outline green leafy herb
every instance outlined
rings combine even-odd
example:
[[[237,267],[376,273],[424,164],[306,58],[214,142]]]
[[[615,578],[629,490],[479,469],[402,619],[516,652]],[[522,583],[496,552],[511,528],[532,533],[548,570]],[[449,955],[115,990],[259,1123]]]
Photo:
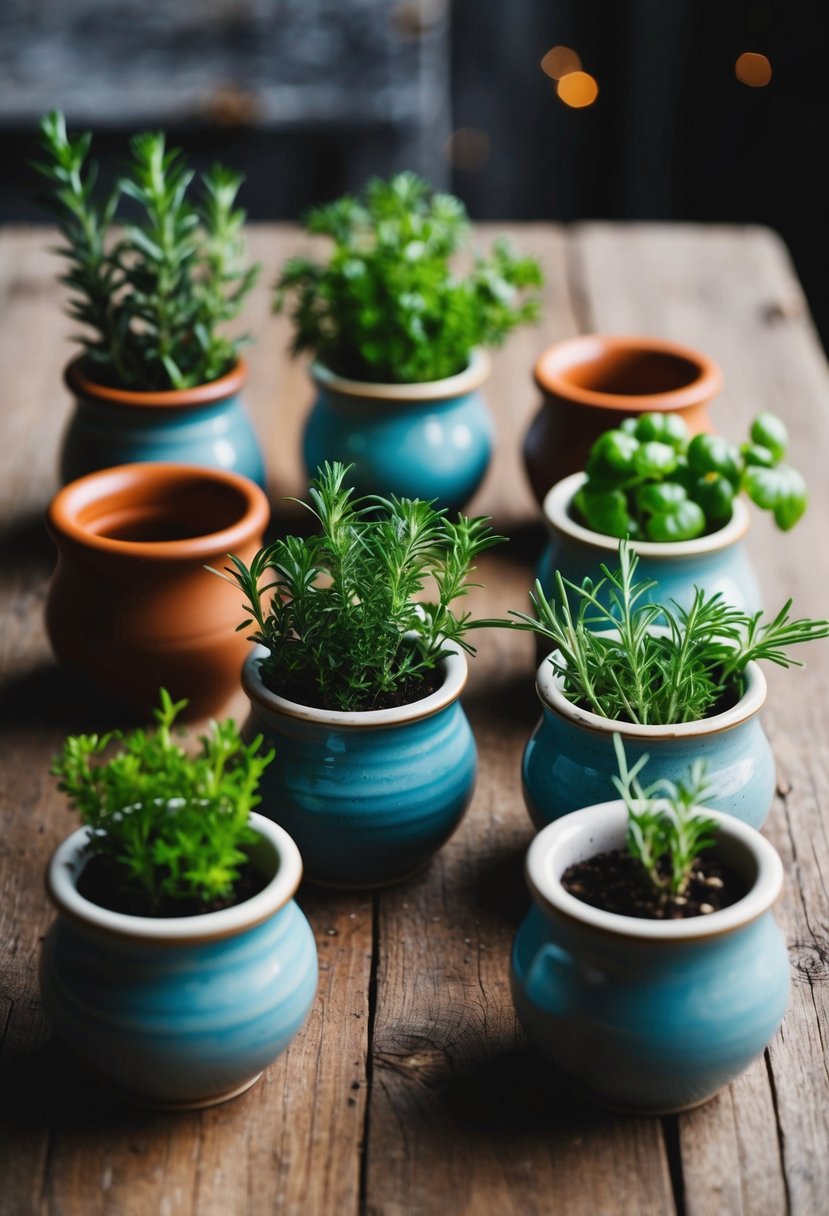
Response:
[[[658,542],[686,541],[719,528],[730,520],[735,496],[743,489],[759,508],[771,511],[778,526],[785,531],[794,526],[806,509],[807,491],[802,475],[782,462],[789,441],[785,425],[774,415],[764,411],[753,421],[748,442],[739,447],[716,435],[698,435],[691,439],[680,416],[668,414],[646,414],[624,420],[620,427],[603,433],[592,446],[585,469],[588,478],[573,499],[577,515],[592,529],[607,535]]]
[[[661,902],[665,903],[684,894],[701,852],[716,843],[717,822],[695,811],[715,793],[707,778],[706,764],[701,758],[694,761],[686,777],[675,784],[665,778],[644,789],[637,778],[650,757],[642,755],[632,768],[628,767],[621,736],[615,733],[613,739],[620,773],[612,779],[628,811],[627,849],[629,853],[641,863]]]
[[[626,540],[619,543],[619,571],[613,572],[602,565],[603,578],[594,585],[588,578],[580,587],[556,573],[554,599],[548,599],[539,581],[530,595],[536,616],[513,610],[514,620],[476,621],[476,627],[503,626],[533,631],[548,639],[556,649],[550,659],[557,674],[562,676],[565,697],[607,719],[659,726],[699,720],[716,710],[725,693],[738,694],[742,674],[750,661],[767,660],[783,667],[803,666],[788,653],[791,646],[829,636],[829,620],[790,619],[791,598],[770,621],[761,612],[750,614],[727,605],[719,593],[709,596],[697,586],[690,608],[647,601],[656,580],[635,581],[638,557]]]
[[[138,134],[130,141],[132,160],[126,175],[102,198],[96,192],[97,164],[88,161],[91,133],[69,137],[62,114],[54,110],[41,120],[41,160],[33,165],[52,184],[47,203],[55,213],[64,242],[57,250],[70,267],[60,280],[72,290],[68,313],[93,332],[78,338],[96,377],[118,387],[143,391],[187,388],[217,379],[233,366],[244,338],[228,339],[218,332],[222,324],[236,317],[259,272],[259,266],[245,267],[244,212],[234,205],[243,177],[217,164],[201,177],[201,196],[195,204],[188,195],[194,174],[184,165],[180,149],[167,149],[163,132]],[[114,227],[122,198],[135,204],[116,233]]]
[[[250,638],[270,651],[260,666],[265,683],[281,696],[339,710],[359,710],[418,699],[425,694],[424,682],[447,652],[447,641],[475,653],[463,635],[472,625],[469,613],[456,614],[451,605],[468,591],[475,556],[500,541],[483,517],[448,520],[444,512],[421,500],[371,497],[355,500],[345,484],[347,466],[326,463],[311,486],[309,509],[320,525],[320,533],[307,537],[289,536],[258,552],[248,567],[234,555],[224,577],[238,585],[246,599],[246,617],[238,629],[255,628]],[[414,600],[428,583],[436,593],[433,600]]]
[[[336,374],[364,381],[401,383],[437,380],[463,371],[474,347],[500,345],[513,327],[538,318],[538,297],[524,297],[524,291],[541,285],[541,271],[535,258],[513,256],[505,240],[497,241],[489,258],[477,257],[465,277],[452,272],[453,257],[468,237],[469,224],[462,203],[451,195],[431,192],[427,183],[407,171],[387,180],[370,181],[363,200],[348,196],[310,212],[305,222],[309,233],[331,238],[334,248],[325,264],[302,256],[287,261],[276,285],[275,308],[280,311],[290,301],[294,327],[293,354],[309,351]]]
[[[212,724],[211,733],[201,737],[201,752],[191,758],[173,738],[172,727],[186,701],[173,702],[166,690],[160,690],[160,707],[153,712],[158,725],[154,734],[140,729],[128,734],[116,731],[103,735],[80,735],[67,737],[61,754],[54,758],[52,772],[60,778],[59,786],[93,834],[89,850],[114,862],[122,876],[124,892],[138,892],[150,911],[169,901],[197,901],[207,907],[230,896],[246,857],[243,848],[257,838],[249,823],[250,810],[261,801],[256,792],[261,775],[275,753],[260,755],[261,735],[245,746],[232,720]],[[121,746],[108,760],[103,755],[116,740]]]

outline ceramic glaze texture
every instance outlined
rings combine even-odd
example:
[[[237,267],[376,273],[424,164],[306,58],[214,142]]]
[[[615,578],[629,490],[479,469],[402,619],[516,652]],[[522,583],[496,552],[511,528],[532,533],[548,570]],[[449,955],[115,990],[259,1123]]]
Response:
[[[479,388],[489,374],[489,358],[484,352],[476,352],[467,369],[458,375],[441,381],[405,385],[361,383],[335,376],[319,364],[311,368],[319,392],[307,421],[303,441],[303,456],[310,479],[325,460],[354,464],[349,480],[360,494],[376,494],[437,500],[438,505],[453,510],[462,508],[474,494],[489,465],[494,427]]]
[[[75,408],[63,440],[60,472],[63,485],[98,469],[139,461],[169,461],[239,472],[264,488],[266,479],[263,457],[241,395],[247,371],[243,360],[223,378],[189,390],[158,392],[142,392],[113,389],[95,383],[84,374],[81,359],[73,361],[66,370],[66,382],[75,397]]]
[[[631,542],[631,549],[639,556],[636,580],[654,579],[656,586],[646,593],[641,602],[667,602],[674,600],[685,609],[693,602],[696,587],[702,587],[708,596],[718,593],[733,607],[752,613],[762,608],[759,584],[745,548],[745,539],[750,523],[749,511],[742,497],[735,499],[731,521],[716,532],[688,541],[664,543],[640,541]],[[543,510],[550,538],[535,573],[548,597],[553,593],[555,571],[578,586],[588,577],[596,583],[602,576],[602,564],[612,571],[618,570],[618,539],[597,533],[578,523],[571,514],[572,499],[585,480],[584,473],[576,473],[556,484],[545,497]],[[571,605],[576,606],[578,598],[570,593]]]
[[[313,1003],[317,981],[317,954],[311,927],[292,898],[301,877],[300,853],[285,832],[256,814],[251,820],[261,836],[256,853],[270,882],[264,890],[244,904],[200,916],[153,920],[106,911],[79,896],[74,884],[85,862],[86,828],[73,834],[53,856],[47,884],[60,915],[45,938],[41,962],[41,986],[44,1008],[57,1035],[104,1083],[132,1100],[156,1106],[202,1106],[225,1100],[246,1089],[297,1034]]]
[[[239,669],[250,644],[236,630],[239,602],[233,588],[207,571],[204,566],[224,567],[231,551],[248,563],[261,546],[270,511],[264,494],[252,481],[233,473],[162,463],[134,463],[90,474],[59,491],[49,508],[48,527],[58,549],[58,562],[47,599],[46,622],[53,649],[59,661],[84,674],[108,696],[145,713],[157,704],[158,690],[163,684],[174,698],[188,697],[188,716],[197,717],[217,712],[238,686]]]
[[[601,433],[619,425],[624,418],[645,412],[679,412],[692,434],[711,429],[707,406],[720,389],[723,380],[719,369],[708,356],[683,345],[651,337],[584,335],[562,341],[544,351],[535,364],[535,379],[544,399],[524,439],[524,462],[532,488],[540,504],[551,486],[570,473],[583,469],[591,446]]]
[[[477,767],[476,749],[470,726],[458,699],[466,677],[466,658],[455,652],[446,661],[446,678],[441,689],[421,701],[393,709],[351,713],[312,709],[279,698],[263,686],[257,664],[264,651],[258,647],[244,665],[243,684],[251,702],[251,715],[244,731],[247,737],[263,732],[266,746],[276,748],[278,760],[262,775],[260,811],[285,827],[298,843],[309,879],[328,886],[371,887],[403,879],[423,866],[456,828],[472,795]]]
[[[609,1106],[642,1113],[663,1113],[690,1108],[707,1100],[742,1071],[772,1038],[785,1012],[790,982],[786,945],[770,911],[782,884],[782,866],[771,845],[751,829],[722,815],[718,849],[746,880],[750,893],[721,912],[682,921],[653,921],[621,916],[590,907],[566,892],[559,879],[567,866],[603,850],[623,847],[627,815],[620,801],[587,808],[545,829],[533,842],[528,855],[527,876],[535,904],[516,935],[510,969],[516,1010],[533,1044],[557,1067],[560,1076],[585,1096]]]
[[[715,793],[708,803],[758,829],[766,819],[774,796],[775,769],[772,750],[758,717],[766,696],[766,683],[762,671],[754,662],[748,665],[744,695],[733,708],[697,722],[665,726],[644,726],[608,720],[571,704],[561,692],[561,678],[556,676],[548,659],[538,669],[536,687],[542,706],[542,716],[524,750],[522,761],[522,780],[525,803],[535,826],[539,829],[573,811],[600,802],[615,792],[611,777],[618,772],[612,737],[615,731],[622,736],[629,765],[647,753],[649,761],[643,777],[648,784],[663,777],[675,782],[684,776],[695,757],[704,756]]]

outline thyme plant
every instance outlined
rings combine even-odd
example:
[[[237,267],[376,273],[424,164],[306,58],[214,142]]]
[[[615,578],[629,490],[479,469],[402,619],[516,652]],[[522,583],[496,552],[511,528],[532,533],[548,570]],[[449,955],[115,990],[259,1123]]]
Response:
[[[61,280],[70,289],[69,314],[89,331],[78,337],[94,378],[116,387],[143,391],[188,388],[217,379],[234,365],[244,338],[227,338],[220,327],[237,316],[258,275],[259,265],[247,266],[243,233],[245,213],[235,206],[243,176],[217,164],[201,177],[199,197],[192,199],[193,172],[186,167],[180,149],[167,149],[163,132],[137,134],[130,142],[132,158],[126,172],[110,192],[96,191],[98,165],[89,160],[91,133],[69,137],[62,113],[53,110],[41,120],[40,160],[33,164],[51,185],[46,201],[55,216],[64,242],[56,250],[69,265]],[[133,203],[122,215],[122,199]]]
[[[338,710],[364,710],[418,699],[430,691],[428,681],[451,642],[474,654],[464,634],[473,626],[469,613],[457,613],[451,605],[468,592],[476,556],[504,538],[494,535],[485,517],[448,519],[443,511],[422,500],[370,497],[355,499],[345,483],[348,466],[326,463],[312,482],[307,507],[319,524],[319,534],[281,538],[255,555],[249,567],[234,555],[224,576],[244,592],[246,617],[238,629],[254,628],[249,637],[269,650],[260,667],[265,684],[283,697]],[[428,585],[435,597],[416,599]]]
[[[276,285],[275,310],[289,306],[294,326],[292,353],[310,352],[333,372],[356,380],[395,383],[435,381],[463,371],[475,346],[499,346],[515,326],[538,318],[538,295],[524,293],[541,285],[541,270],[535,258],[514,256],[505,240],[497,240],[489,257],[476,256],[465,275],[453,269],[455,255],[467,241],[470,226],[462,202],[450,194],[433,193],[426,182],[407,171],[384,181],[375,179],[368,184],[363,199],[347,196],[310,212],[305,221],[308,232],[334,242],[327,262],[299,256],[287,260]]]
[[[164,688],[154,714],[157,730],[70,736],[53,762],[52,773],[60,778],[59,785],[92,833],[90,852],[111,860],[121,876],[124,894],[136,893],[151,915],[163,904],[195,900],[206,907],[231,897],[246,855],[243,849],[257,838],[249,823],[250,811],[261,801],[256,792],[261,775],[275,753],[259,754],[261,735],[245,746],[232,720],[212,723],[210,733],[200,738],[201,751],[190,757],[173,736],[174,721],[187,702],[174,702]],[[117,741],[119,749],[107,759],[103,754]]]

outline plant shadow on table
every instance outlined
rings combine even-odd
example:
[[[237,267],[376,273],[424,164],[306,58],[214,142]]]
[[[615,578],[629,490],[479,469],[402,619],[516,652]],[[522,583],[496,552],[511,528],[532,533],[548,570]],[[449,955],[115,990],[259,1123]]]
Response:
[[[53,662],[44,663],[5,681],[0,691],[0,729],[11,732],[36,728],[49,732],[78,733],[102,732],[139,723],[139,718],[101,694],[76,672],[72,672]]]
[[[45,509],[28,513],[14,519],[0,534],[0,572],[13,572],[41,570],[47,573],[53,569],[56,561],[56,550],[45,526]]]

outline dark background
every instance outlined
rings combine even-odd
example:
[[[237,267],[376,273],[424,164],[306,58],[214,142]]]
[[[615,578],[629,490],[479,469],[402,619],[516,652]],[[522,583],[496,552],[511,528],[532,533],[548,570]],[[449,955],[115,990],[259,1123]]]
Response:
[[[0,139],[4,169],[0,220],[43,221],[32,197],[38,184],[28,167],[38,115],[58,105],[76,128],[92,128],[105,179],[123,163],[128,132],[163,125],[200,167],[217,158],[247,172],[243,201],[252,219],[295,219],[309,205],[360,187],[367,177],[408,166],[461,195],[475,219],[579,220],[589,218],[755,222],[775,227],[789,247],[826,347],[829,343],[825,182],[829,140],[829,15],[825,5],[789,0],[373,0],[0,0]],[[566,106],[539,61],[556,44],[573,48],[600,88],[595,103],[581,110]],[[745,50],[767,55],[773,74],[767,86],[750,88],[735,77],[735,60]]]

